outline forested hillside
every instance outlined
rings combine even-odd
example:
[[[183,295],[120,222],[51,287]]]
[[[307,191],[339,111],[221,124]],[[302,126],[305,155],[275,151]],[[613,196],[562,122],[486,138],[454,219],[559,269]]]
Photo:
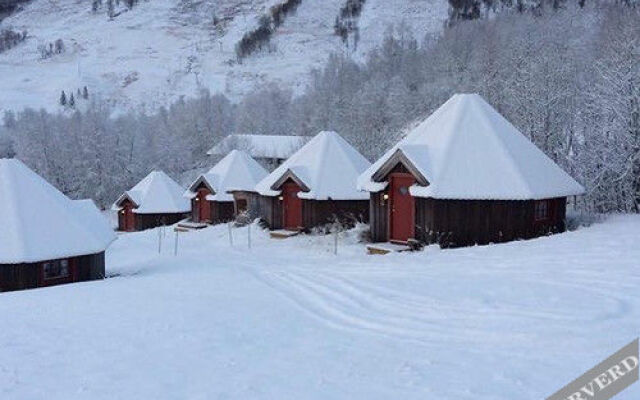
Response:
[[[5,140],[4,152],[13,152],[71,196],[97,198],[103,206],[153,168],[161,168],[176,177],[191,169],[210,164],[204,153],[218,138],[231,132],[289,133],[311,135],[328,128],[339,132],[372,160],[397,140],[408,127],[422,119],[456,92],[478,92],[547,154],[587,187],[587,194],[575,206],[592,211],[640,212],[640,9],[621,3],[565,4],[558,8],[544,7],[531,14],[507,10],[492,17],[454,23],[440,34],[416,38],[408,27],[396,27],[362,63],[343,54],[334,54],[323,67],[312,72],[303,95],[294,96],[293,92],[276,84],[265,84],[235,104],[221,94],[212,95],[205,91],[195,98],[181,100],[157,112],[131,111],[113,118],[109,103],[89,99],[86,110],[60,114],[29,110],[5,115],[5,129],[12,141]]]

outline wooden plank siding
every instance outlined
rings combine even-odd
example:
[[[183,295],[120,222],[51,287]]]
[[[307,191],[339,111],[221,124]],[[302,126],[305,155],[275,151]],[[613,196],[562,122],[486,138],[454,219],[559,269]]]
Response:
[[[565,231],[565,220],[566,198],[547,199],[550,207],[549,218],[543,221],[534,221],[534,200],[518,201],[496,200],[447,200],[424,198],[416,198],[416,239],[425,243],[437,243],[444,247],[454,247],[504,242],[519,239],[528,239],[552,233]]]
[[[43,278],[42,263],[53,260],[43,260],[42,262],[17,264],[0,264],[0,292],[35,288],[50,285],[43,282]],[[101,279],[105,278],[105,259],[104,252],[100,253],[69,258],[70,265],[73,265],[73,273],[68,277],[58,283],[68,283]]]
[[[310,229],[333,222],[335,215],[341,221],[345,223],[356,221],[369,222],[369,200],[302,200],[303,225],[305,229]],[[283,211],[282,202],[278,196],[262,196],[254,193],[248,200],[249,207],[256,216],[262,219],[269,229],[274,230],[283,228]]]
[[[383,198],[385,192],[370,193],[369,210],[369,215],[371,238],[373,242],[385,242],[389,240],[388,237],[388,201],[384,201]]]
[[[519,201],[497,200],[449,200],[426,198],[415,198],[415,239],[426,244],[437,243],[442,247],[454,247],[504,242],[519,239],[528,239],[552,233],[563,232],[565,228],[566,198],[545,199],[549,204],[549,217],[542,221],[534,221],[535,200]],[[388,201],[383,201],[384,191],[370,194],[370,222],[371,238],[374,243],[388,241],[389,222]]]
[[[172,225],[187,217],[190,213],[172,213],[170,214],[135,214],[135,225],[136,231],[139,231],[154,228],[159,226],[168,225]]]

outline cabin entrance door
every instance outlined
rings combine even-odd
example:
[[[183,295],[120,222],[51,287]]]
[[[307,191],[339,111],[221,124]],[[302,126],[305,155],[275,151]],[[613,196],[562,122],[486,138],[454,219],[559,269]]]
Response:
[[[127,199],[121,204],[122,209],[118,212],[118,216],[119,230],[129,232],[135,230],[135,218],[132,205]]]
[[[210,203],[206,198],[210,193],[208,189],[202,188],[197,191],[196,198],[196,206],[197,210],[196,215],[197,219],[196,222],[200,222],[202,223],[207,222],[211,222],[211,207]]]
[[[282,185],[283,207],[283,225],[285,229],[296,230],[302,227],[302,200],[297,196],[301,189],[295,182],[287,181]]]
[[[391,241],[401,242],[406,243],[409,239],[414,237],[415,225],[414,215],[415,213],[415,201],[413,196],[409,192],[409,187],[415,183],[415,179],[409,174],[404,173],[400,174],[391,174],[389,188],[390,193],[389,216],[390,221],[389,226],[390,230],[389,235]]]

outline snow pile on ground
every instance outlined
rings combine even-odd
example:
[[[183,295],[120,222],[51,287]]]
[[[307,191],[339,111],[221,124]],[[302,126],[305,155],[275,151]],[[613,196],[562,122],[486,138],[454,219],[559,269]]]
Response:
[[[383,165],[399,152],[426,181],[424,185],[415,185],[409,189],[413,196],[447,199],[518,200],[565,197],[584,193],[584,188],[549,158],[502,116],[478,94],[457,94],[452,97],[415,128],[402,140],[372,165],[358,180],[358,186],[364,190],[379,191],[386,187],[387,182],[375,182],[373,178]]]
[[[256,191],[265,196],[275,196],[280,194],[280,190],[274,190],[274,185],[279,184],[286,176],[291,178],[308,191],[298,193],[299,197],[304,199],[325,200],[329,199],[338,200],[367,200],[370,194],[356,190],[356,183],[358,176],[370,166],[370,162],[338,134],[330,131],[323,131],[318,134],[260,182],[256,185]]]
[[[166,399],[459,399],[480,400],[545,398],[639,335],[640,327],[640,246],[640,216],[617,216],[587,228],[543,238],[489,246],[444,250],[431,246],[420,252],[368,257],[356,231],[340,235],[337,256],[333,254],[333,236],[303,235],[278,242],[253,225],[249,250],[247,227],[233,228],[231,246],[227,224],[179,235],[177,256],[173,255],[175,235],[169,228],[122,234],[107,253],[108,273],[120,275],[111,279],[0,295],[0,396],[4,399],[124,399],[143,398]],[[621,400],[638,399],[640,386],[635,384],[615,398]],[[158,255],[158,238],[163,242]]]
[[[135,186],[121,195],[116,201],[113,206],[114,210],[120,209],[121,202],[128,199],[134,203],[135,213],[142,214],[175,213],[180,213],[187,212],[191,210],[190,202],[182,196],[184,189],[175,181],[162,171],[152,171]]]
[[[111,20],[106,16],[106,0],[102,10],[92,14],[91,3],[72,0],[33,0],[24,10],[2,21],[0,27],[28,31],[28,39],[23,43],[0,54],[0,93],[0,111],[21,109],[25,107],[57,109],[61,91],[73,92],[87,85],[90,97],[99,96],[112,100],[124,109],[142,104],[153,108],[167,104],[182,95],[195,95],[200,88],[223,92],[236,98],[264,82],[274,81],[300,92],[305,86],[310,68],[321,66],[332,52],[352,53],[354,48],[347,49],[333,31],[334,22],[346,0],[302,1],[295,14],[288,17],[273,36],[271,43],[272,52],[256,54],[236,63],[235,46],[244,34],[257,28],[259,18],[278,0],[221,0],[214,3],[164,0],[140,1],[130,11],[124,12]],[[447,3],[441,0],[398,0],[391,5],[381,0],[369,0],[365,5],[361,19],[362,29],[356,57],[361,57],[377,44],[390,25],[406,22],[419,39],[429,32],[439,32],[446,17]],[[42,60],[38,46],[47,46],[61,38],[66,48],[64,52]],[[80,108],[83,101],[75,100]]]
[[[94,203],[90,200],[72,201],[17,159],[0,159],[0,264],[16,264],[98,253],[103,251],[116,237],[106,221],[100,215]]]
[[[212,194],[207,196],[207,200],[214,201],[233,201],[233,195],[228,192],[233,191],[254,191],[255,185],[269,173],[266,170],[245,152],[238,150],[232,150],[228,155],[221,160],[206,173],[202,175],[195,180],[184,194],[185,197],[191,198],[195,197],[198,186],[203,183],[208,187]]]

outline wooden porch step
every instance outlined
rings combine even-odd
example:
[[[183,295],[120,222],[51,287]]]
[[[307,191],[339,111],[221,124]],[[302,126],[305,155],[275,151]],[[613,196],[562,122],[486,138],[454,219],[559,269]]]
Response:
[[[284,239],[292,237],[297,235],[301,232],[299,231],[287,230],[275,230],[270,232],[270,237],[276,239]]]
[[[180,221],[177,225],[178,228],[181,228],[189,230],[196,230],[205,228],[209,226],[208,224],[204,223],[195,222],[186,220],[182,220],[184,221]]]
[[[408,245],[391,243],[387,242],[385,243],[381,243],[371,244],[366,246],[368,254],[377,255],[382,255],[387,254],[393,252],[397,252],[412,251],[413,249]]]

